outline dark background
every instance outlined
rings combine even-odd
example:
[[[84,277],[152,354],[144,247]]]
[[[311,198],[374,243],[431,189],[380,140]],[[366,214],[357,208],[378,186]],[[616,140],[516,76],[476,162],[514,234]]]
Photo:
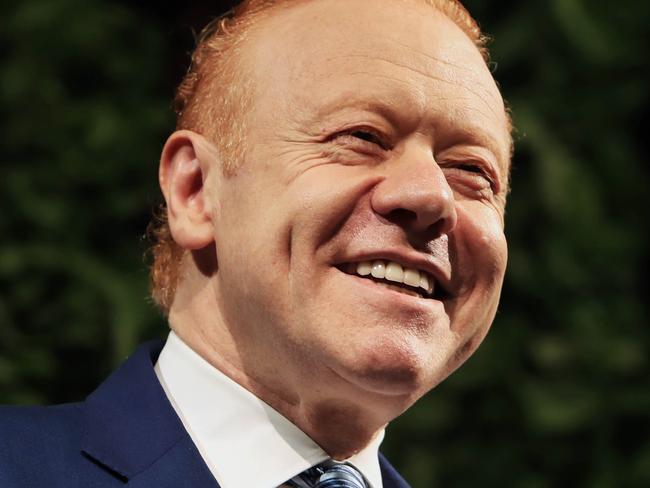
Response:
[[[648,173],[650,2],[566,0],[524,2],[467,0],[466,4],[494,40],[492,47],[495,75],[512,107],[517,128],[512,190],[506,222],[511,256],[500,310],[487,341],[464,367],[389,427],[384,450],[415,487],[451,486],[588,487],[650,486],[650,385],[648,307],[646,302]],[[26,0],[0,3],[0,387],[0,403],[50,403],[82,400],[142,339],[166,336],[166,324],[147,296],[145,227],[159,200],[156,179],[158,154],[174,123],[170,100],[187,64],[196,31],[228,2],[196,2],[191,6],[144,1],[72,0]]]

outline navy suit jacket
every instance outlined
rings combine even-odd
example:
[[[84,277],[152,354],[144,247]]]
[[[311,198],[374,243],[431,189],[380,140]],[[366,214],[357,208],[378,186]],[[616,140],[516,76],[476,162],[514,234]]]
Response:
[[[112,488],[126,485],[136,488],[214,488],[219,486],[206,465],[168,400],[157,378],[153,368],[164,342],[154,341],[143,345],[84,402],[48,407],[0,407],[0,488],[73,488]],[[379,459],[385,488],[409,488],[407,484],[380,453]]]

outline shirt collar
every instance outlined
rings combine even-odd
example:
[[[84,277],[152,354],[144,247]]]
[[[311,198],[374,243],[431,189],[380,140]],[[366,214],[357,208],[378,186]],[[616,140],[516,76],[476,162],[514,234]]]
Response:
[[[223,488],[261,488],[276,487],[308,468],[328,459],[328,455],[311,439],[285,417],[207,362],[171,331],[154,370],[168,398],[213,475]],[[378,458],[378,450],[384,436],[383,429],[368,446],[347,460],[361,471],[374,488],[382,488],[381,474]]]

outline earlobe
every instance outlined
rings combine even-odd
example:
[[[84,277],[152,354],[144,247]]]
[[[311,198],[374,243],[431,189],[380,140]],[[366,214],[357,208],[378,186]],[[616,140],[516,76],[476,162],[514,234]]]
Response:
[[[203,249],[213,241],[212,205],[209,197],[208,180],[210,169],[214,163],[210,153],[203,149],[207,143],[202,136],[193,132],[184,130],[175,132],[169,137],[162,151],[159,172],[160,185],[167,204],[168,221],[173,238],[180,247],[189,250]]]

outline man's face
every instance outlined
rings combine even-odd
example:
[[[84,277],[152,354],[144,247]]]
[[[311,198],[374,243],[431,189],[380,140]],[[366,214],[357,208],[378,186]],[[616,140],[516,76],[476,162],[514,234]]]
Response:
[[[494,318],[503,279],[507,253],[503,222],[509,151],[508,125],[501,96],[477,49],[453,22],[420,2],[373,2],[370,9],[367,0],[309,1],[274,14],[255,29],[243,53],[244,70],[253,78],[252,109],[247,115],[246,156],[237,174],[214,184],[212,189],[218,266],[214,287],[223,315],[232,330],[242,367],[259,383],[276,386],[281,397],[283,388],[328,390],[316,380],[374,395],[418,397],[458,367],[479,345]]]

